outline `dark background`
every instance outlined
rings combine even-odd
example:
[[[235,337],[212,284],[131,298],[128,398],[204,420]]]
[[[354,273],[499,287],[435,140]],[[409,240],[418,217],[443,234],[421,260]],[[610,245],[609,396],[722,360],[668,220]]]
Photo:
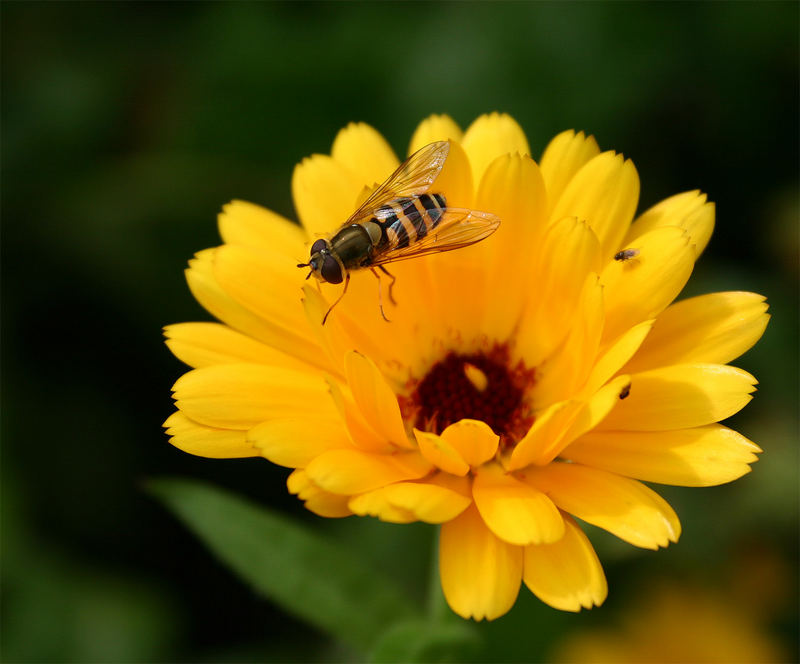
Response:
[[[480,113],[500,109],[521,123],[537,159],[549,139],[564,128],[583,129],[633,159],[641,175],[641,210],[672,193],[701,187],[717,205],[717,230],[688,287],[690,293],[750,289],[769,296],[773,318],[761,343],[735,364],[755,373],[761,383],[753,403],[731,423],[766,450],[753,473],[732,485],[709,489],[665,489],[685,525],[681,543],[653,555],[593,534],[611,584],[609,600],[601,611],[566,616],[539,604],[526,590],[510,616],[480,629],[496,660],[536,660],[587,625],[612,629],[636,601],[645,607],[654,578],[706,588],[739,606],[767,597],[752,625],[790,661],[797,658],[797,563],[798,3],[415,3],[411,4],[103,3],[4,2],[2,12],[2,660],[7,661],[262,661],[346,659],[336,645],[253,594],[141,489],[147,476],[177,475],[209,480],[324,528],[425,591],[433,530],[420,526],[401,528],[356,519],[320,522],[285,493],[285,471],[260,460],[214,461],[191,457],[169,446],[159,427],[171,410],[169,386],[185,369],[163,346],[159,329],[167,323],[209,319],[188,293],[181,270],[193,252],[218,243],[214,215],[231,198],[251,200],[294,218],[289,191],[292,168],[305,154],[327,152],[338,129],[354,119],[369,122],[403,155],[415,125],[431,112],[447,112],[464,128]],[[401,545],[401,560],[370,548],[377,541]]]

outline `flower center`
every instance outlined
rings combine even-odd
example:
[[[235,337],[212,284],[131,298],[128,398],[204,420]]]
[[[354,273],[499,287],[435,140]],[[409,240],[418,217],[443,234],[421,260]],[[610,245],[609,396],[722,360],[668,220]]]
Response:
[[[505,445],[513,444],[528,430],[534,419],[523,399],[526,387],[533,382],[535,370],[526,368],[521,361],[514,367],[509,367],[509,354],[506,346],[496,346],[486,353],[460,354],[451,351],[430,369],[421,381],[411,384],[411,396],[400,400],[405,419],[412,421],[416,428],[439,433],[451,424],[465,418],[480,420],[489,425]]]

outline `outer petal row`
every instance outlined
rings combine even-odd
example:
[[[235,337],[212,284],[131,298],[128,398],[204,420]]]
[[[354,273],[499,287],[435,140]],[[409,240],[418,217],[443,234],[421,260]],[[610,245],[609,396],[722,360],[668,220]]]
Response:
[[[761,451],[756,445],[737,432],[718,424],[670,431],[593,431],[578,439],[563,452],[564,457],[583,464],[641,480],[679,486],[712,486],[732,481],[751,471],[749,465],[757,460],[756,454]]]
[[[455,519],[444,524],[440,535],[439,564],[443,590],[448,603],[454,612],[465,618],[493,619],[506,613],[516,600],[521,580],[543,601],[558,609],[572,611],[602,604],[607,594],[607,584],[599,561],[587,537],[568,515],[563,516],[564,535],[557,541],[549,544],[533,544],[523,547],[509,544],[497,537],[486,527],[475,506],[471,506]]]

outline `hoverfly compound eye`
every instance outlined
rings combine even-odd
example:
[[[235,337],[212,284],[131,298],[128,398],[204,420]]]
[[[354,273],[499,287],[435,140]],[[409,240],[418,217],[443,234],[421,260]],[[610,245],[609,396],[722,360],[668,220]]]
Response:
[[[321,252],[322,250],[326,248],[326,241],[323,239],[318,239],[312,244],[310,251],[311,255]]]
[[[343,276],[341,267],[338,261],[332,256],[329,254],[324,256],[320,271],[323,278],[327,283],[337,284],[343,282]]]

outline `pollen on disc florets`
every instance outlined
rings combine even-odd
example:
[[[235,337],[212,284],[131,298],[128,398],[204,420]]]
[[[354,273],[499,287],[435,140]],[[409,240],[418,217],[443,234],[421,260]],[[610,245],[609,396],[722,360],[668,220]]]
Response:
[[[464,354],[451,351],[431,367],[422,379],[409,383],[408,397],[401,397],[400,403],[404,418],[418,429],[440,433],[450,424],[466,418],[484,421],[501,439],[501,446],[512,446],[528,431],[534,419],[524,399],[526,390],[534,380],[535,370],[525,366],[521,361],[514,366],[510,366],[508,348],[503,345],[496,345],[488,351]]]

